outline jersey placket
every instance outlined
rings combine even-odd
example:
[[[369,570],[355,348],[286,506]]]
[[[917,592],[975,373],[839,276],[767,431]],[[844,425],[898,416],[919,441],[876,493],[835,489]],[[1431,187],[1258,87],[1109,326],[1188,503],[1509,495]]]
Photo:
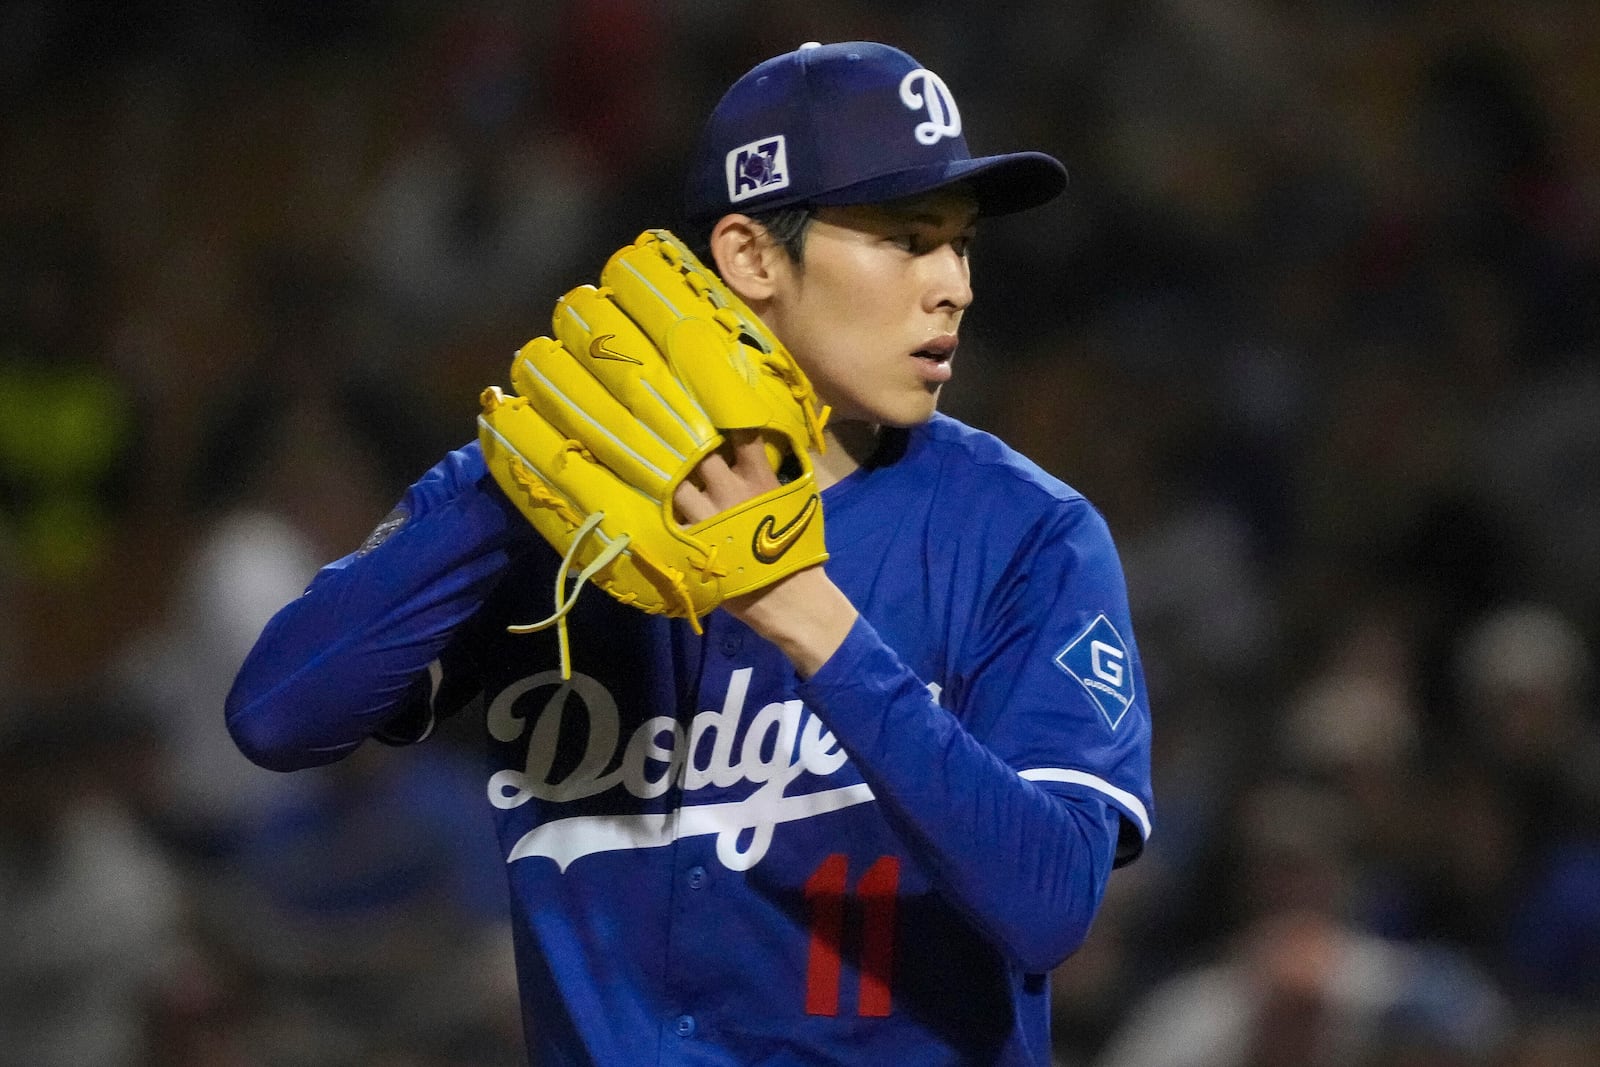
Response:
[[[718,933],[718,914],[727,903],[727,878],[740,876],[724,868],[717,858],[718,835],[697,833],[694,807],[740,800],[746,784],[741,781],[706,782],[716,776],[712,753],[721,748],[732,752],[747,712],[737,689],[729,693],[747,639],[742,626],[723,612],[713,612],[704,619],[704,633],[698,642],[699,662],[680,713],[686,747],[679,777],[667,951],[664,1016],[661,1021],[661,1064],[688,1064],[720,1062],[707,1043],[718,1027],[714,1012],[718,998],[720,966],[734,949]],[[696,721],[705,724],[697,735]]]

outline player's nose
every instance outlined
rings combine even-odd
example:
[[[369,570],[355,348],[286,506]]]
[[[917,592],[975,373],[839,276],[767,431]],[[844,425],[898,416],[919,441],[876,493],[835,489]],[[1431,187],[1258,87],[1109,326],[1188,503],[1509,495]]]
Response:
[[[925,305],[929,311],[945,310],[964,311],[973,301],[969,260],[953,245],[947,243],[924,257],[928,270]]]

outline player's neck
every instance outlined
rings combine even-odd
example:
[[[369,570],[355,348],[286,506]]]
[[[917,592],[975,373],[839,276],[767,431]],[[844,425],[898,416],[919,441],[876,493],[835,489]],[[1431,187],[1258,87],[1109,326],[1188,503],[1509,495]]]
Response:
[[[812,454],[814,474],[819,489],[825,489],[850,475],[869,459],[877,447],[881,427],[872,423],[842,420],[829,422],[824,432],[826,451]]]

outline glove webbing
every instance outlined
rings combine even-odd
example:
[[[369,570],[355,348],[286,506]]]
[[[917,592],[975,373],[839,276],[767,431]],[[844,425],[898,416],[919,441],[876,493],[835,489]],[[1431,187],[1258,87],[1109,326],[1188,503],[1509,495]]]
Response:
[[[723,291],[709,282],[700,272],[704,268],[686,261],[673,241],[664,241],[657,246],[661,255],[682,274],[687,285],[717,309],[713,317],[740,337],[740,341],[765,354],[771,354],[773,348],[762,338],[762,331],[749,322],[742,310],[729,302]],[[787,363],[775,365],[768,363],[763,368],[781,380],[797,401],[812,441],[820,452],[825,448],[822,434],[831,410],[826,404],[817,409],[809,383],[795,373],[797,368]]]

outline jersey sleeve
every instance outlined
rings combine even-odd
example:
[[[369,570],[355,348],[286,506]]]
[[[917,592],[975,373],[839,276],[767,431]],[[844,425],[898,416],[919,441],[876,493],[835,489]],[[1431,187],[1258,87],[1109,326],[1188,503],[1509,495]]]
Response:
[[[1110,804],[1122,820],[1117,858],[1119,866],[1136,858],[1152,831],[1153,801],[1150,777],[1151,720],[1142,664],[1134,634],[1121,562],[1104,518],[1079,497],[1041,522],[1003,569],[961,652],[961,666],[950,701],[970,728],[1024,778],[1061,795],[1093,796]]]
[[[449,699],[459,700],[464,663],[451,659],[452,638],[470,621],[514,557],[537,542],[527,524],[489,478],[475,442],[450,454],[406,491],[397,507],[359,550],[322,568],[303,594],[273,616],[239,670],[225,704],[226,722],[235,742],[249,759],[271,769],[288,770],[334,762],[371,736],[396,744],[420,740],[431,728],[433,713]]]
[[[842,646],[800,689],[855,763],[899,835],[936,876],[943,890],[1024,972],[1045,973],[1071,954],[1085,938],[1114,864],[1134,857],[1151,827],[1148,770],[1149,724],[1119,565],[1103,522],[1085,504],[1044,525],[1005,568],[1009,579],[995,584],[972,629],[953,683],[937,699],[865,618],[859,619]],[[1072,671],[1082,671],[1126,700],[1087,686]],[[1102,672],[1125,671],[1116,684],[1093,672],[1096,655]]]

